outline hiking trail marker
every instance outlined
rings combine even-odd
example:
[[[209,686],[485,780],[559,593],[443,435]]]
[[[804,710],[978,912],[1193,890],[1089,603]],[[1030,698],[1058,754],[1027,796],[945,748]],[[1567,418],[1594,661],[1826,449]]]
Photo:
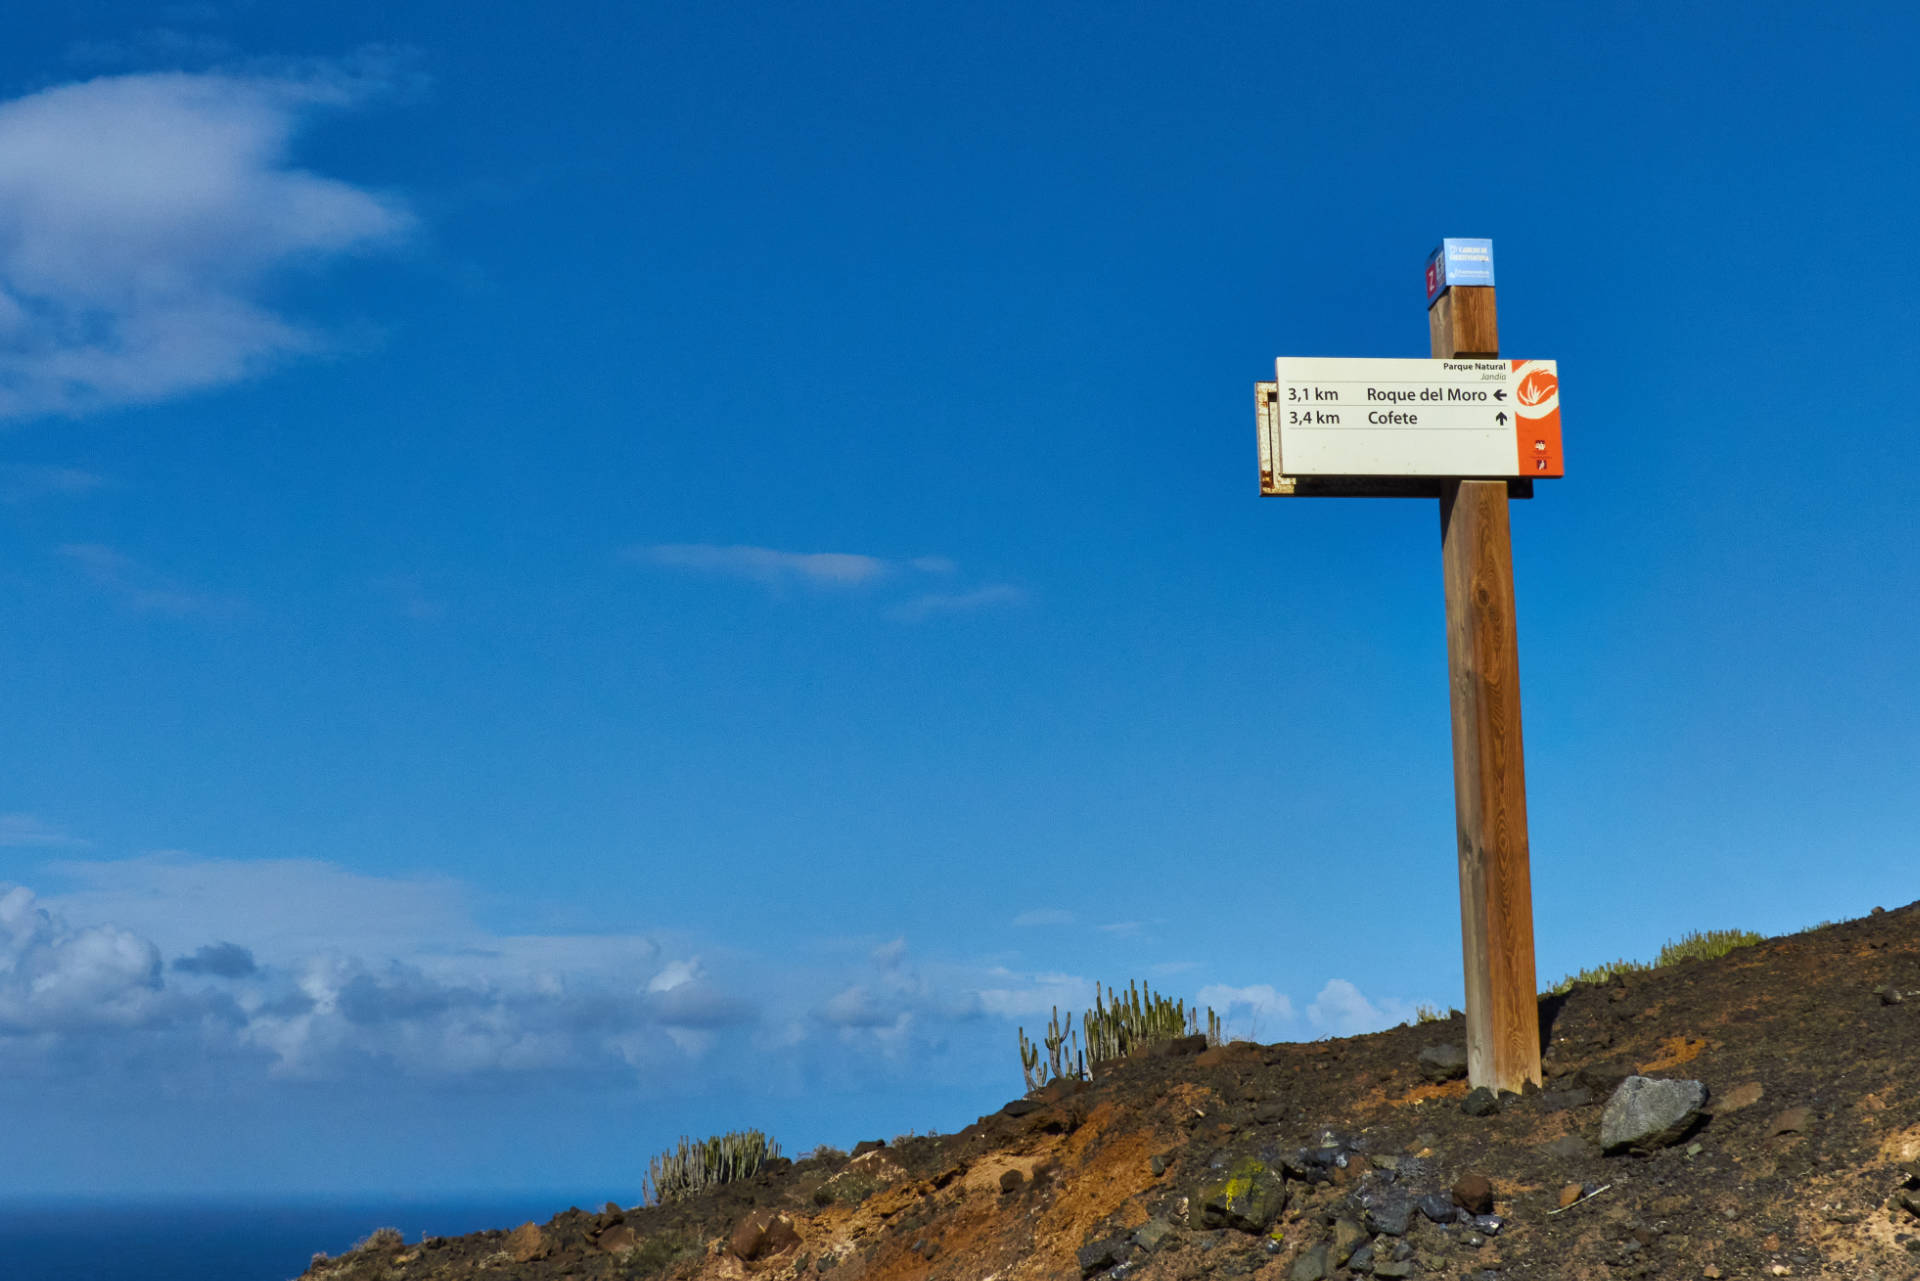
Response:
[[[1280,357],[1274,381],[1255,384],[1262,494],[1277,496],[1437,497],[1440,502],[1470,1085],[1515,1092],[1542,1083],[1508,498],[1531,498],[1535,480],[1562,477],[1557,365],[1551,360],[1500,360],[1491,240],[1449,240],[1428,258],[1426,277],[1432,360]]]

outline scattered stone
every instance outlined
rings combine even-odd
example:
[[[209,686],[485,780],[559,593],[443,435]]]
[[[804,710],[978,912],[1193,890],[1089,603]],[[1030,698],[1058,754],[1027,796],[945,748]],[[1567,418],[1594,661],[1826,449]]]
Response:
[[[1010,1194],[1018,1191],[1025,1181],[1024,1176],[1019,1169],[1008,1169],[1000,1176],[999,1183],[1000,1191],[1004,1194]]]
[[[1494,1201],[1492,1183],[1482,1174],[1468,1174],[1457,1180],[1451,1190],[1453,1202],[1473,1215],[1483,1215],[1492,1213]]]
[[[1336,1266],[1346,1266],[1359,1247],[1368,1243],[1369,1235],[1361,1225],[1348,1218],[1342,1217],[1334,1222],[1330,1254],[1331,1261]]]
[[[1446,1044],[1426,1047],[1420,1051],[1417,1057],[1418,1069],[1423,1078],[1433,1083],[1445,1083],[1465,1077],[1468,1071],[1468,1056],[1465,1046],[1454,1044]]]
[[[1905,998],[1905,994],[1897,987],[1883,985],[1875,988],[1874,992],[1879,998],[1883,1005],[1890,1006],[1901,1004]]]
[[[1375,1255],[1375,1248],[1370,1241],[1359,1246],[1348,1259],[1345,1264],[1353,1274],[1364,1275],[1371,1271]]]
[[[1393,1193],[1382,1197],[1366,1207],[1365,1215],[1366,1225],[1373,1233],[1395,1237],[1403,1237],[1410,1228],[1415,1210],[1413,1202],[1404,1195]]]
[[[1493,1091],[1486,1087],[1477,1087],[1468,1093],[1461,1103],[1461,1110],[1469,1117],[1483,1117],[1491,1115],[1498,1111],[1498,1101]]]
[[[1903,1191],[1897,1193],[1894,1199],[1896,1204],[1917,1218],[1920,1218],[1920,1197],[1908,1192]]]
[[[1579,1134],[1568,1134],[1555,1139],[1544,1146],[1544,1151],[1550,1156],[1563,1160],[1577,1160],[1586,1159],[1595,1154],[1591,1144]]]
[[[612,1254],[624,1254],[637,1249],[640,1243],[640,1237],[631,1225],[622,1223],[600,1233],[595,1240],[598,1248]]]
[[[1208,1049],[1207,1038],[1204,1033],[1178,1037],[1162,1041],[1149,1042],[1134,1053],[1133,1058],[1167,1058],[1199,1054]]]
[[[1495,1214],[1488,1213],[1475,1215],[1472,1220],[1473,1227],[1488,1236],[1498,1235],[1505,1228],[1507,1220],[1503,1217]]]
[[[1575,1076],[1576,1083],[1592,1092],[1595,1097],[1609,1097],[1615,1092],[1623,1081],[1636,1074],[1633,1065],[1618,1061],[1592,1064],[1582,1068]]]
[[[1463,1244],[1471,1248],[1478,1249],[1483,1247],[1486,1243],[1487,1238],[1477,1232],[1470,1232],[1461,1237]]]
[[[1710,1263],[1703,1268],[1702,1276],[1708,1281],[1719,1281],[1724,1275],[1722,1271],[1717,1265]]]
[[[1123,1236],[1115,1236],[1102,1239],[1081,1247],[1076,1254],[1083,1280],[1125,1262],[1132,1248],[1129,1239]]]
[[[1288,1196],[1283,1176],[1255,1156],[1236,1159],[1225,1169],[1224,1176],[1203,1185],[1191,1200],[1190,1220],[1193,1226],[1204,1229],[1227,1227],[1254,1233],[1264,1232],[1286,1207]]]
[[[1171,1221],[1160,1217],[1153,1217],[1134,1232],[1132,1239],[1135,1245],[1150,1253],[1158,1249],[1176,1233],[1177,1229]]]
[[[1557,1198],[1559,1208],[1567,1208],[1581,1199],[1584,1194],[1582,1186],[1578,1184],[1567,1184],[1560,1189]]]
[[[1764,1096],[1764,1088],[1759,1082],[1746,1082],[1735,1087],[1716,1101],[1715,1112],[1722,1115],[1743,1109],[1759,1102]]]
[[[1028,1098],[1019,1098],[1011,1101],[1001,1109],[1001,1114],[1011,1118],[1023,1117],[1039,1110],[1044,1105],[1038,1101]],[[871,1141],[866,1141],[856,1145],[853,1155],[858,1155],[882,1145],[875,1143],[870,1146]]]
[[[1389,1281],[1397,1281],[1414,1276],[1414,1265],[1411,1260],[1379,1260],[1377,1257],[1372,1266],[1372,1275],[1377,1278],[1383,1278]]]
[[[1607,1104],[1601,1122],[1601,1146],[1609,1154],[1636,1148],[1649,1149],[1669,1145],[1684,1137],[1698,1119],[1709,1094],[1706,1086],[1699,1081],[1629,1076],[1620,1085]]]
[[[1168,1160],[1166,1156],[1161,1154],[1155,1154],[1150,1157],[1149,1164],[1151,1173],[1156,1177],[1163,1175],[1168,1167]]]
[[[1811,1119],[1810,1109],[1804,1106],[1796,1106],[1784,1110],[1774,1118],[1769,1127],[1769,1136],[1775,1136],[1805,1132]]]
[[[1428,1219],[1437,1224],[1447,1224],[1457,1221],[1458,1211],[1451,1196],[1443,1193],[1434,1193],[1420,1197],[1417,1203],[1419,1211]]]
[[[529,1221],[511,1231],[505,1239],[504,1248],[510,1252],[516,1262],[525,1263],[544,1258],[550,1253],[551,1248],[545,1240],[541,1229],[535,1222]]]
[[[1329,1246],[1324,1242],[1303,1252],[1296,1258],[1288,1275],[1290,1281],[1325,1281],[1329,1274]]]
[[[1027,1099],[1019,1099],[1011,1102],[1001,1110],[1005,1115],[1016,1117],[1024,1115],[1036,1110],[1043,1105],[1033,1100]],[[852,1151],[851,1156],[856,1158],[888,1147],[884,1139],[858,1141]]]
[[[734,1255],[743,1260],[752,1260],[777,1254],[799,1243],[800,1237],[790,1216],[769,1208],[753,1210],[737,1224],[730,1238],[729,1246]],[[601,1241],[604,1249],[606,1233]]]
[[[1547,1111],[1562,1111],[1588,1106],[1593,1102],[1594,1096],[1587,1088],[1576,1085],[1570,1088],[1543,1091],[1540,1096],[1540,1106]]]

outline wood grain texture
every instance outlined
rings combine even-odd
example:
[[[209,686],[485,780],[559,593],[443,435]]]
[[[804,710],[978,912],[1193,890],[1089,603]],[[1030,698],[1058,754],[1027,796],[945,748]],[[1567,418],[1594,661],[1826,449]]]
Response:
[[[1437,358],[1457,357],[1496,358],[1499,353],[1495,288],[1491,286],[1457,286],[1449,289],[1429,308],[1431,354]]]
[[[1441,510],[1467,1026],[1470,1084],[1515,1092],[1541,1079],[1518,653],[1507,486],[1500,481],[1453,481],[1442,487]],[[1429,312],[1433,357],[1498,355],[1497,324],[1492,287],[1454,288]]]

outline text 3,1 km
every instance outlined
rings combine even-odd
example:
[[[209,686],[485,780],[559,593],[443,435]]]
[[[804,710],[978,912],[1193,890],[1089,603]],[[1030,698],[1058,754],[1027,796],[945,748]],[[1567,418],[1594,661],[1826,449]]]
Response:
[[[1289,401],[1294,403],[1307,402],[1337,402],[1339,398],[1337,391],[1330,389],[1307,386],[1289,386],[1287,389]]]
[[[1313,410],[1288,410],[1288,425],[1297,426],[1332,426],[1339,425],[1341,421],[1339,413]]]

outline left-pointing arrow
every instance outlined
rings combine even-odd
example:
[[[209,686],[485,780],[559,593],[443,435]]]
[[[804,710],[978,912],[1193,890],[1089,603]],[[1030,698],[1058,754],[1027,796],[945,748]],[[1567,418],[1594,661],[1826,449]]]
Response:
[[[1505,394],[1503,390],[1496,389],[1493,394],[1495,399],[1502,402],[1505,398]]]

